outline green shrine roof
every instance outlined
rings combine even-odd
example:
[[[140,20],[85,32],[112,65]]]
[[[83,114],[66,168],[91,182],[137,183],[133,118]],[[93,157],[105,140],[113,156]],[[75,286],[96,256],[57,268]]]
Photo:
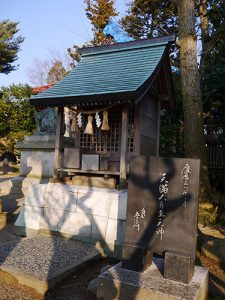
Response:
[[[63,79],[47,90],[39,94],[34,96],[30,99],[31,104],[43,106],[48,105],[60,105],[70,103],[83,103],[86,101],[97,101],[113,99],[125,99],[136,98],[143,89],[153,80],[162,61],[168,49],[168,44],[175,41],[174,35],[169,37],[140,40],[132,42],[103,46],[93,47],[80,49],[81,60],[75,68]]]

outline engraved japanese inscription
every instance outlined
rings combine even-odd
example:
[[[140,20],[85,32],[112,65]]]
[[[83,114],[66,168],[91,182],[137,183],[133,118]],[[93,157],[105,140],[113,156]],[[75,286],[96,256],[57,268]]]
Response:
[[[133,158],[130,164],[130,171],[128,189],[128,201],[126,225],[125,240],[124,244],[134,245],[134,251],[138,248],[150,250],[151,252],[163,254],[167,251],[172,251],[186,255],[194,260],[195,256],[197,229],[198,196],[199,188],[199,175],[200,161],[196,159],[180,158],[140,157]],[[125,257],[126,261],[129,259]]]

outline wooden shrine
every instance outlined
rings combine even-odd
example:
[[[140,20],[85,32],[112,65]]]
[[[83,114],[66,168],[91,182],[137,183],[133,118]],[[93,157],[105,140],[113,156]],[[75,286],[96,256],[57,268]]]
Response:
[[[160,111],[164,105],[172,105],[174,101],[174,96],[169,54],[169,47],[174,40],[174,36],[170,37],[156,38],[104,46],[93,47],[80,49],[81,60],[75,68],[62,80],[47,90],[30,98],[31,104],[38,108],[55,107],[57,111],[57,120],[55,154],[55,176],[59,177],[63,174],[76,174],[80,173],[87,174],[117,176],[121,185],[126,181],[129,170],[129,161],[132,156],[145,155],[159,155]]]

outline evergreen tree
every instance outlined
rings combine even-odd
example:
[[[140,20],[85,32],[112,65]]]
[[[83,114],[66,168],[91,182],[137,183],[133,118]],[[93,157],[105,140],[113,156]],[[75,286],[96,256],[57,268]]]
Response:
[[[225,87],[224,83],[225,71],[225,3],[221,0],[212,0],[208,7],[207,16],[209,25],[208,28],[208,33],[206,41],[207,48],[205,47],[201,60],[201,80],[203,96],[204,110],[207,116],[206,119],[206,129],[210,139],[221,143],[225,143],[225,114],[224,101]]]
[[[61,61],[57,60],[56,60],[53,65],[48,72],[47,82],[48,84],[59,81],[64,78],[67,73],[68,73],[64,67]]]
[[[114,6],[115,4],[115,0],[84,0],[86,6],[85,8],[86,14],[89,20],[91,21],[93,34],[93,38],[92,40],[85,43],[82,47],[87,47],[99,45],[104,41],[104,35],[103,31],[105,27],[108,23],[110,18],[118,15]],[[80,47],[77,45],[75,45],[71,48],[67,49],[68,53],[72,59],[73,62],[71,64],[72,67],[75,67],[75,63],[80,61],[80,57],[78,53],[78,51]]]
[[[101,44],[102,40],[104,39],[104,35],[103,31],[105,27],[108,23],[110,18],[118,15],[114,7],[115,3],[115,0],[85,0],[86,8],[85,7],[87,17],[90,20],[93,27],[92,29],[94,36],[92,43],[93,45],[97,45]]]
[[[14,70],[18,69],[17,68],[13,63],[18,59],[17,55],[20,48],[21,44],[24,40],[25,39],[21,36],[16,36],[19,30],[17,27],[18,23],[16,22],[10,22],[9,20],[5,20],[0,22],[0,73],[4,73],[7,74]]]
[[[170,3],[166,1],[158,0],[133,0],[128,6],[127,16],[122,19],[121,22],[126,31],[132,36],[136,39],[143,38],[149,38],[158,36],[162,36],[175,33],[177,30],[177,18],[176,7],[174,3]]]

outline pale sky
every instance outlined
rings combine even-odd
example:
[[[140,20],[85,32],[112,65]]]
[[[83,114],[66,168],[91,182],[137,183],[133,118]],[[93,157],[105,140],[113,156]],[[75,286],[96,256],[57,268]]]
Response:
[[[21,46],[21,50],[18,55],[19,58],[15,64],[19,64],[19,69],[8,74],[9,75],[0,74],[0,86],[7,86],[13,83],[15,84],[22,83],[29,83],[28,72],[29,66],[32,65],[34,58],[40,59],[46,59],[47,57],[51,57],[51,52],[57,52],[62,54],[66,53],[66,49],[75,44],[81,45],[85,42],[91,39],[92,33],[90,23],[85,14],[83,0],[66,0],[62,1],[58,0],[38,0],[34,1],[28,0],[1,0],[0,20],[8,19],[11,21],[18,21],[20,30],[19,34],[26,38],[25,39]],[[126,0],[116,0],[116,7],[121,16],[124,14]]]

